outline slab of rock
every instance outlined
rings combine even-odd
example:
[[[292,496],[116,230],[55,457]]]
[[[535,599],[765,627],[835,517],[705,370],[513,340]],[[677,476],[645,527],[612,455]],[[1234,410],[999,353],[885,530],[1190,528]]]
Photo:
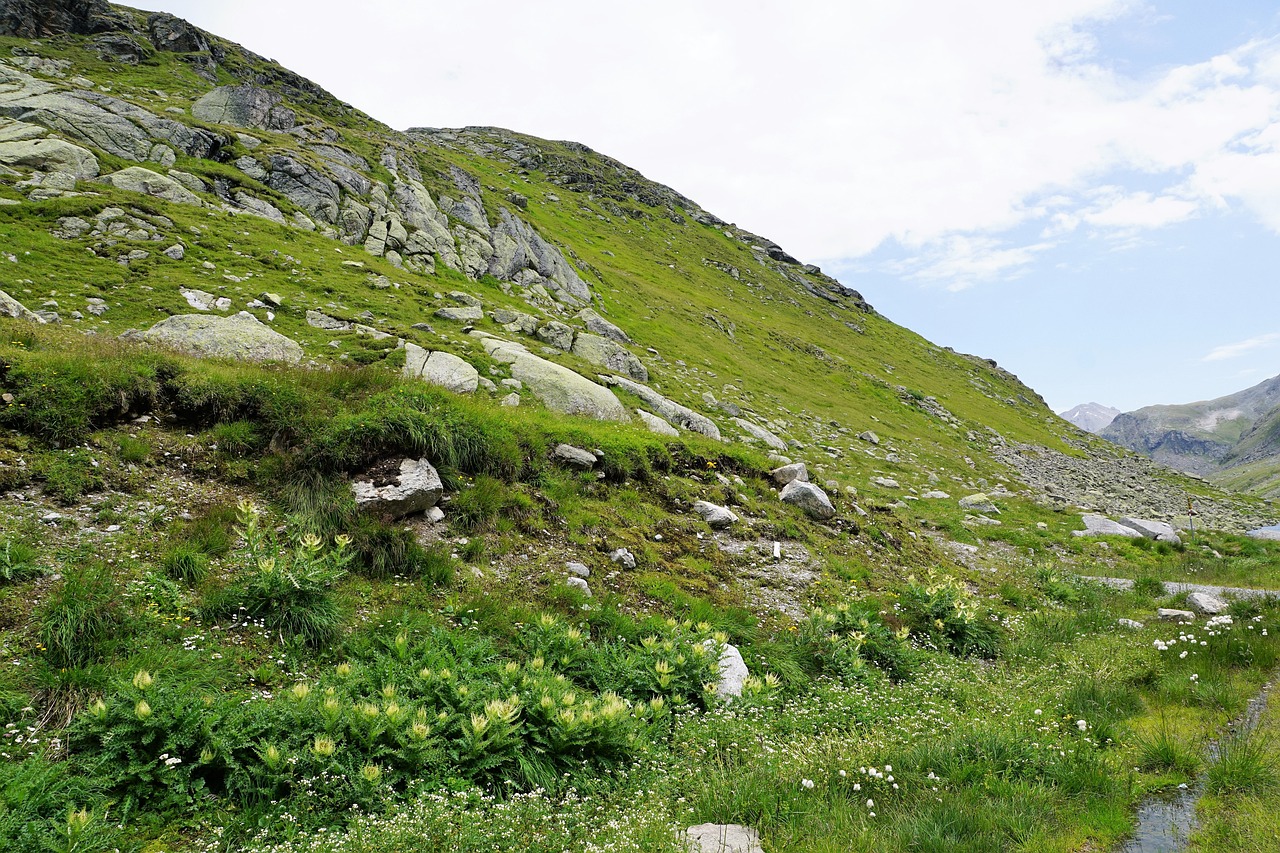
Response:
[[[738,521],[738,516],[727,508],[707,501],[698,500],[694,503],[693,508],[712,529],[724,529]]]
[[[414,343],[405,343],[406,359],[402,371],[404,376],[420,379],[430,384],[445,388],[456,393],[471,393],[476,391],[480,379],[478,371],[468,362],[452,354],[440,351],[428,351]]]
[[[435,316],[442,319],[460,322],[474,322],[483,318],[484,315],[482,307],[466,306],[461,306],[457,307],[447,307],[439,309],[435,312]]]
[[[1087,529],[1080,531],[1072,531],[1072,536],[1090,537],[1110,535],[1121,536],[1131,538],[1142,538],[1143,534],[1132,528],[1118,523],[1101,515],[1093,514],[1084,514],[1081,519]]]
[[[726,643],[721,650],[718,659],[716,694],[719,699],[725,700],[741,696],[744,682],[751,675],[739,650],[731,644]],[[710,650],[714,650],[717,644],[714,640],[708,639],[703,644]]]
[[[1164,621],[1194,621],[1196,615],[1194,612],[1185,610],[1168,608],[1159,608],[1157,611],[1157,618]]]
[[[100,170],[98,160],[89,150],[57,138],[38,139],[0,142],[0,163],[12,167],[48,172],[59,172],[69,174],[78,179],[96,178]]]
[[[872,484],[885,488],[900,488],[900,484],[896,479],[878,476],[871,479]]]
[[[861,440],[876,445],[880,445],[880,439],[874,431],[868,430],[861,433],[856,437]]]
[[[517,331],[527,335],[532,335],[536,332],[539,322],[538,318],[527,313],[501,308],[490,312],[489,316],[496,323],[504,327],[509,331]]]
[[[589,578],[591,573],[589,567],[580,562],[567,562],[565,565],[567,572],[571,575],[582,578]]]
[[[566,585],[579,590],[583,595],[589,598],[593,596],[586,579],[574,576],[570,576],[565,581]]]
[[[159,174],[143,167],[134,166],[104,176],[98,179],[102,182],[123,190],[145,194],[171,202],[199,206],[203,204],[199,197],[173,178]]]
[[[249,85],[219,87],[207,93],[192,104],[191,113],[195,118],[214,123],[266,130],[287,131],[296,125],[296,115],[293,110],[281,106],[282,97],[272,92]]]
[[[580,415],[600,420],[623,421],[629,420],[626,410],[616,396],[606,388],[567,368],[532,354],[524,346],[491,336],[473,332],[493,359],[510,365],[513,378],[518,380],[549,408],[562,413]]]
[[[647,382],[649,378],[647,369],[636,356],[620,344],[605,337],[587,333],[580,333],[574,336],[570,353],[592,363],[623,374],[638,382]]]
[[[988,495],[984,493],[975,493],[960,499],[958,503],[961,508],[972,512],[985,513],[999,513],[1000,511]]]
[[[44,319],[28,309],[4,291],[0,291],[0,315],[16,319],[20,319],[39,324],[45,323]]]
[[[780,499],[785,502],[800,507],[812,518],[820,520],[831,519],[835,514],[835,510],[826,493],[819,487],[811,483],[799,480],[792,480],[781,490]]]
[[[634,411],[648,430],[654,433],[671,437],[678,437],[679,433],[677,429],[663,419],[641,409],[635,409]]]
[[[939,490],[932,490],[920,496],[924,499],[947,499],[951,497],[947,492]]]
[[[1164,522],[1123,517],[1118,520],[1119,524],[1130,528],[1148,538],[1180,545],[1180,539],[1172,525]]]
[[[1219,597],[1206,592],[1191,592],[1186,597],[1187,603],[1195,613],[1212,616],[1226,612],[1228,608],[1228,603]]]
[[[795,480],[806,482],[808,481],[808,473],[805,463],[800,462],[783,465],[774,469],[770,473],[771,477],[778,486],[785,486]]]
[[[357,506],[393,518],[397,518],[434,508],[444,492],[440,477],[427,459],[406,459],[397,462],[392,460],[375,467],[353,481],[352,486]]]
[[[611,375],[605,380],[640,398],[658,415],[674,426],[696,432],[717,440],[722,440],[719,428],[708,418],[684,406],[672,401],[645,385],[619,375]]]
[[[554,460],[567,466],[581,470],[589,470],[595,467],[597,460],[595,455],[587,450],[563,443],[559,443],[552,451],[551,455]]]
[[[543,342],[557,349],[567,352],[572,349],[574,338],[574,330],[566,324],[556,321],[552,321],[543,325],[536,330],[535,336]]]
[[[757,831],[749,827],[733,824],[718,824],[707,823],[690,827],[685,831],[690,843],[690,853],[764,853]]]
[[[784,451],[789,448],[785,441],[770,431],[740,417],[733,417],[732,422],[753,438],[761,441],[774,450]]]
[[[275,361],[298,363],[304,354],[301,346],[287,337],[269,328],[247,311],[228,317],[201,315],[174,315],[163,320],[143,333],[125,333],[129,337],[170,346],[200,357],[229,358],[254,361]]]
[[[1141,630],[1145,625],[1141,622],[1126,618],[1121,618],[1117,620],[1117,625],[1132,630]]]

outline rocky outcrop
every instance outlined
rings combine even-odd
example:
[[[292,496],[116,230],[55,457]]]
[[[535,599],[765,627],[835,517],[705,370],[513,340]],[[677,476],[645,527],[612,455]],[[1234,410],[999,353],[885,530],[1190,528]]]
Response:
[[[590,289],[564,257],[560,250],[546,241],[527,223],[504,209],[491,233],[492,256],[488,263],[487,272],[501,280],[513,280],[528,289],[539,283],[561,303],[582,305],[591,299]],[[522,279],[516,277],[522,270],[536,273],[537,280],[526,277]]]
[[[575,316],[583,322],[588,332],[607,338],[622,344],[629,344],[633,341],[622,329],[603,318],[590,308],[585,308]]]
[[[297,343],[267,327],[247,311],[230,317],[203,315],[175,315],[163,320],[143,333],[125,333],[130,337],[146,342],[163,344],[201,357],[222,358],[256,361],[277,361],[295,363],[301,360],[304,351]]]
[[[721,434],[714,422],[702,415],[665,397],[647,386],[622,376],[614,375],[605,378],[609,383],[621,388],[641,399],[658,415],[671,424],[695,432],[717,440],[721,440]]]
[[[512,377],[519,381],[550,409],[566,414],[580,415],[601,420],[625,421],[629,419],[625,409],[615,395],[606,388],[569,369],[532,354],[522,345],[474,332],[490,356],[496,361],[510,365]]]
[[[141,193],[175,203],[202,206],[203,202],[193,193],[173,178],[159,174],[143,167],[130,167],[104,176],[99,181],[124,190]]]
[[[250,85],[221,86],[204,95],[192,104],[191,111],[193,116],[204,121],[244,128],[286,132],[296,125],[296,112],[281,105],[283,99],[278,94]]]
[[[1072,535],[1077,537],[1120,536],[1130,538],[1142,538],[1144,534],[1134,529],[1097,514],[1084,514],[1081,519],[1085,526],[1085,530],[1072,531]]]
[[[16,168],[42,171],[67,173],[78,179],[89,179],[97,176],[99,172],[99,163],[93,153],[82,147],[57,138],[0,141],[0,164]]]
[[[37,39],[66,34],[85,35],[121,30],[133,30],[133,25],[127,14],[113,8],[104,0],[4,0],[0,5],[0,36],[13,36],[30,39]]]
[[[164,13],[154,13],[147,18],[147,28],[149,39],[157,50],[173,52],[188,53],[210,51],[209,41],[203,32],[186,21],[173,15]]]
[[[610,339],[589,333],[578,333],[573,339],[571,353],[589,362],[623,374],[638,382],[647,382],[649,378],[648,371],[636,356],[624,347]]]

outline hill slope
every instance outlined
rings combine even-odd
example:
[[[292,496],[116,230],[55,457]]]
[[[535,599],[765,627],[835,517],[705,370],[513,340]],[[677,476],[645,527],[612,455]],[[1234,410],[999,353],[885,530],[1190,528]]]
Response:
[[[1116,627],[1168,603],[1151,577],[1280,585],[1276,545],[1233,534],[1274,520],[1269,506],[1185,477],[1070,426],[995,362],[938,347],[881,315],[859,294],[758,236],[588,147],[489,127],[393,130],[274,63],[178,19],[88,0],[0,0],[0,293],[0,606],[0,727],[0,853],[41,849],[301,850],[497,849],[685,851],[675,832],[706,822],[755,823],[769,849],[997,849],[1016,836],[1055,850],[1113,846],[1142,792],[1181,770],[1138,765],[1139,734],[1194,706],[1178,736],[1197,746],[1262,680],[1280,640],[1280,610],[1249,604],[1250,625],[1208,633],[1213,663],[1152,657],[1166,629]],[[1085,510],[1185,526],[1194,501],[1196,535],[1077,537]],[[1137,595],[1080,582],[1076,573],[1145,577]]]

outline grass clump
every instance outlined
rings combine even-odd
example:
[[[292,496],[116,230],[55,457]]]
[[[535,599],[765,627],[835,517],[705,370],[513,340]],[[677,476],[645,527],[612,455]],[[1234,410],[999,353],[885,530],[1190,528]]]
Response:
[[[120,604],[120,591],[109,569],[101,564],[68,565],[64,579],[52,592],[38,614],[39,635],[46,660],[55,667],[64,668],[82,667],[102,660],[113,641],[117,639],[125,623],[125,616]]]
[[[1256,794],[1275,788],[1280,782],[1280,758],[1276,753],[1276,745],[1273,740],[1250,729],[1233,731],[1218,742],[1216,759],[1208,766],[1205,778],[1206,790],[1216,794]]]
[[[0,583],[14,583],[24,581],[41,575],[42,571],[37,563],[38,551],[28,543],[13,537],[6,537],[0,541]]]

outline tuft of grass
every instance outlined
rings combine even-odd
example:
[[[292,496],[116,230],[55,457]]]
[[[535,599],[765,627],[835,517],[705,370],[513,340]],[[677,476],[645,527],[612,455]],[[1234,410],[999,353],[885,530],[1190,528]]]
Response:
[[[1274,789],[1280,782],[1280,759],[1276,752],[1276,744],[1269,738],[1253,730],[1236,730],[1219,741],[1216,759],[1210,764],[1205,777],[1207,790],[1216,794],[1255,794]]]
[[[189,542],[179,542],[163,555],[161,563],[167,576],[173,580],[181,581],[189,585],[197,585],[208,575],[208,563],[206,555],[197,547]]]
[[[36,561],[38,554],[35,548],[24,541],[11,537],[0,540],[0,581],[7,583],[20,582],[39,576],[42,572]]]
[[[46,659],[57,668],[82,667],[102,660],[110,643],[118,636],[126,621],[121,607],[119,590],[108,568],[100,564],[68,565],[64,579],[54,590],[38,614],[39,634]]]
[[[1168,723],[1167,719],[1161,716],[1159,726],[1149,734],[1138,734],[1133,741],[1138,757],[1138,765],[1142,770],[1161,772],[1172,772],[1191,777],[1200,769],[1200,759],[1197,750],[1188,745]]]

